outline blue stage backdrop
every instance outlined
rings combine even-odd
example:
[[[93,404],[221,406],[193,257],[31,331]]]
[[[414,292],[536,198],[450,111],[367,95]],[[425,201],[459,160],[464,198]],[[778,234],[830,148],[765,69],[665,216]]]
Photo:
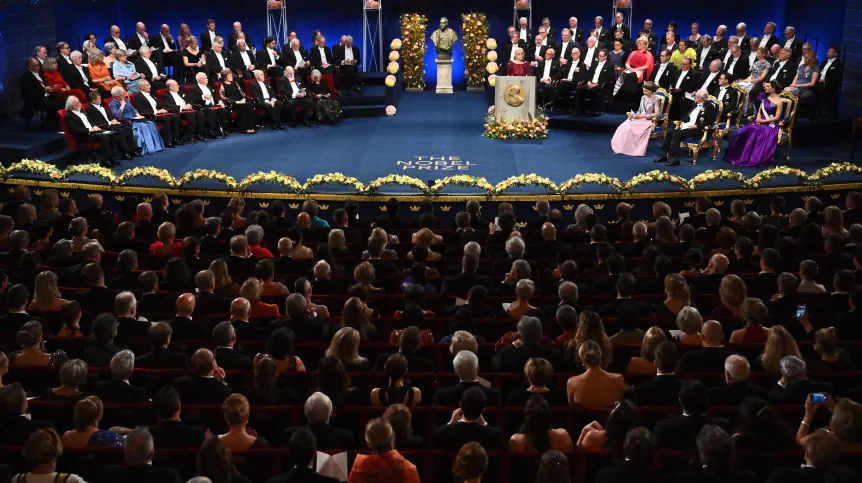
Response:
[[[180,23],[187,23],[195,36],[205,29],[205,19],[216,19],[218,31],[226,36],[232,29],[233,20],[241,21],[246,32],[257,45],[266,34],[266,0],[209,3],[201,1],[152,0],[145,2],[131,2],[120,0],[97,0],[93,2],[56,1],[54,5],[58,39],[80,43],[85,32],[96,32],[100,40],[107,37],[110,24],[119,24],[125,37],[131,34],[137,21],[145,22],[151,34],[155,34],[163,22],[169,24],[175,36]],[[699,22],[703,33],[713,34],[718,24],[726,24],[732,33],[736,22],[743,21],[749,25],[749,34],[759,34],[767,21],[777,22],[780,31],[786,25],[796,26],[798,37],[818,42],[818,57],[822,59],[829,44],[839,44],[842,38],[846,0],[762,0],[747,2],[693,2],[689,0],[634,0],[634,31],[638,31],[645,18],[652,18],[655,32],[662,33],[671,20],[680,24],[680,32],[687,35],[691,22]],[[384,57],[387,53],[389,40],[400,36],[400,14],[406,12],[422,12],[429,18],[428,35],[436,29],[440,16],[447,16],[456,30],[460,31],[460,14],[472,11],[484,11],[488,16],[492,35],[500,43],[505,42],[505,31],[513,17],[513,0],[453,0],[444,2],[427,0],[381,0],[384,10]],[[353,35],[356,44],[361,46],[363,0],[320,0],[306,1],[286,0],[289,28],[296,30],[304,45],[309,46],[313,29],[318,29],[328,36],[327,43],[333,45],[343,33]],[[550,0],[534,0],[533,28],[537,27],[544,16],[551,17],[551,25],[559,30],[568,24],[568,18],[573,15],[579,17],[579,26],[585,29],[591,27],[593,16],[602,15],[610,25],[611,0],[586,0],[573,4]],[[455,49],[454,82],[464,85],[462,50],[460,41]],[[429,83],[435,83],[434,50],[429,48],[425,58]]]

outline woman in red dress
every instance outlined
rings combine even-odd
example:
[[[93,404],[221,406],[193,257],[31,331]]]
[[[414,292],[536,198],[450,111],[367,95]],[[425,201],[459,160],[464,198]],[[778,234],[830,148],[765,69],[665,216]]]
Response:
[[[614,96],[622,89],[624,92],[637,93],[644,81],[648,80],[652,73],[654,66],[654,58],[648,49],[649,45],[649,40],[645,37],[639,37],[636,42],[637,47],[635,51],[631,52],[627,58],[624,70],[617,80],[614,91]]]
[[[65,100],[70,96],[75,96],[80,100],[83,106],[87,105],[88,101],[85,93],[79,89],[71,89],[69,85],[63,78],[58,69],[58,62],[56,58],[52,57],[48,57],[44,62],[43,67],[43,71],[45,84],[53,88],[52,94],[57,98],[61,105],[65,105]]]
[[[533,76],[533,70],[531,64],[525,62],[525,53],[523,49],[517,47],[514,60],[508,64],[506,75],[509,76]]]

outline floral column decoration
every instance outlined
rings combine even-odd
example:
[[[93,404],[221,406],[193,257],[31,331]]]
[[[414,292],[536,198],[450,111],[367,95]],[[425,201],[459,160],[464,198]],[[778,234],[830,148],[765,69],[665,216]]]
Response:
[[[486,44],[489,29],[486,15],[480,12],[474,13],[462,14],[462,27],[465,74],[468,88],[483,88],[484,79]]]
[[[401,14],[401,21],[403,72],[404,80],[405,84],[408,89],[423,89],[425,86],[424,73],[424,57],[426,46],[425,42],[427,23],[427,17],[420,14],[412,13],[414,14]]]

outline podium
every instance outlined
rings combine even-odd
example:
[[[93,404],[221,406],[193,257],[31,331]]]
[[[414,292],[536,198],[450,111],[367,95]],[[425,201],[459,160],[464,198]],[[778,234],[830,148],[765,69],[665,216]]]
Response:
[[[534,76],[497,76],[495,87],[495,106],[494,113],[496,121],[515,121],[536,118],[536,81]]]

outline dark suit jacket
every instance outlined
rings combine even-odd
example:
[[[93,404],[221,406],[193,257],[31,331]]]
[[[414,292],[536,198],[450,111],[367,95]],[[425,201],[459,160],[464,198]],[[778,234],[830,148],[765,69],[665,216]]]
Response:
[[[709,391],[709,396],[710,404],[715,405],[734,406],[740,404],[746,397],[754,397],[763,399],[767,399],[767,391],[764,387],[749,385],[744,382],[731,382],[724,386],[712,387]]]
[[[135,365],[136,367],[148,369],[186,369],[190,367],[188,359],[185,354],[171,351],[163,347],[155,347],[148,353],[136,358]]]
[[[230,68],[238,69],[244,72],[248,71],[246,66],[254,64],[257,69],[257,60],[254,53],[250,50],[245,50],[248,57],[250,64],[246,64],[239,50],[235,48],[231,52],[229,56],[226,61]]]
[[[135,60],[134,64],[137,72],[142,74],[144,78],[151,82],[153,75],[148,65],[144,62],[142,57],[138,56]],[[157,73],[161,76],[165,74],[164,66],[160,65],[159,61],[153,56],[148,59],[155,65]],[[156,96],[155,91],[153,89],[152,96],[155,100]]]
[[[282,58],[281,56],[282,64],[286,67],[291,67],[296,68],[297,62],[295,54],[292,51],[289,44],[285,44],[282,50]],[[308,54],[304,47],[300,45],[299,50],[301,58],[305,62],[309,62]]]
[[[759,294],[763,296],[770,296],[778,292],[777,282],[779,274],[776,272],[764,272],[745,280],[746,285],[749,293]]]
[[[755,483],[759,481],[756,474],[750,471],[732,471],[722,474],[714,474],[704,470],[699,471],[683,472],[676,475],[674,479],[677,483]]]
[[[525,50],[525,60],[530,61],[543,60],[545,53],[549,47],[548,45],[537,45],[534,43],[527,46]],[[538,54],[539,59],[535,58]],[[538,46],[538,51],[536,50]]]
[[[465,297],[471,288],[477,285],[481,285],[491,290],[493,283],[490,277],[481,275],[460,273],[461,274],[445,277],[441,291],[441,295],[452,295]]]
[[[163,295],[155,293],[145,293],[138,298],[137,311],[140,313],[156,313],[160,314],[169,313],[175,310],[175,303]]]
[[[434,432],[430,445],[434,449],[444,449],[459,448],[468,442],[474,441],[480,443],[486,450],[504,450],[504,445],[503,436],[499,428],[489,426],[478,423],[455,422],[455,423],[437,427]]]
[[[345,291],[343,284],[329,279],[315,279],[312,283],[313,293],[316,295],[322,295],[344,293]]]
[[[511,61],[511,57],[513,48],[514,48],[511,39],[503,45],[498,49],[500,54],[498,58],[501,66],[505,66]],[[525,53],[525,59],[527,59],[526,55],[527,43],[525,40],[521,39],[516,46],[524,49]]]
[[[304,426],[312,431],[317,441],[317,450],[333,450],[337,449],[350,450],[355,448],[355,440],[352,432],[326,424],[317,424],[309,423]],[[291,436],[299,427],[288,428],[284,431],[282,441],[284,446],[287,446]]]
[[[265,483],[339,483],[338,479],[318,474],[313,468],[305,468],[295,467],[289,470],[283,475],[267,479]]]
[[[53,335],[53,332],[46,320],[26,313],[10,313],[0,316],[0,338],[10,341],[14,341],[19,330],[28,322],[32,320],[38,321],[42,325],[43,331],[43,335]]]
[[[777,384],[770,389],[768,393],[768,401],[774,404],[787,405],[802,405],[809,394],[821,392],[832,392],[833,388],[832,384],[826,383],[817,383],[807,379],[802,381],[788,384],[785,388]]]
[[[739,79],[743,79],[747,78],[750,72],[750,67],[748,57],[740,55],[735,64],[733,73],[729,75],[732,80]],[[731,56],[728,60],[723,66],[723,70],[728,71],[729,67],[733,62],[733,57]]]
[[[617,298],[599,307],[598,312],[599,316],[605,318],[605,317],[616,318],[620,308],[625,306],[630,307],[641,317],[646,317],[650,315],[651,310],[649,305],[643,302],[634,300],[630,298],[622,299]]]
[[[204,30],[198,37],[200,46],[204,51],[208,51],[212,49],[212,42],[208,30]],[[215,36],[222,36],[219,32],[215,31]],[[226,45],[230,51],[230,46]]]
[[[275,59],[275,63],[273,64],[268,51],[265,47],[261,47],[263,48],[257,50],[254,57],[254,61],[258,68],[266,72],[266,67],[281,66],[281,52],[279,52],[277,48],[272,49],[276,51],[277,55],[278,56],[274,55]]]
[[[708,418],[702,415],[691,415],[675,418],[662,420],[656,423],[653,435],[654,435],[657,449],[689,450],[696,447],[695,441],[698,433],[703,426],[708,425],[718,425],[726,431],[730,431],[730,425],[727,420],[715,418]]]
[[[68,78],[66,78],[64,73],[64,78],[72,89],[81,89],[86,95],[93,88],[97,86],[92,81],[88,69],[86,66],[82,69],[83,73],[87,80],[86,83],[74,65],[67,68]]]
[[[838,90],[843,81],[844,65],[837,57],[830,65],[829,68],[825,74],[825,78],[824,84],[828,90]],[[823,70],[826,65],[826,60],[820,66],[821,69],[820,77],[824,76]],[[845,216],[845,222],[847,221]]]
[[[587,70],[582,60],[580,59],[576,62],[569,58],[570,61],[559,69],[559,80],[568,80],[571,69],[576,69],[575,73],[572,76],[572,82],[576,84],[585,78]]]
[[[102,480],[105,483],[121,481],[125,483],[181,483],[182,481],[174,468],[166,468],[156,467],[149,464],[142,465],[110,466],[103,469]]]
[[[774,74],[778,72],[776,79],[782,86],[787,86],[791,84],[797,73],[798,65],[796,62],[788,59],[782,67],[777,60],[771,67],[766,76],[766,80],[771,80]]]
[[[230,311],[231,300],[216,295],[211,292],[199,292],[196,296],[195,313],[200,315],[219,314],[228,314]]]
[[[231,51],[237,51],[237,36],[236,32],[231,32],[233,33],[229,34],[226,40],[226,48]],[[248,49],[250,52],[255,45],[255,44],[246,33],[245,41]]]
[[[345,45],[338,44],[332,48],[332,54],[334,58],[336,65],[340,65],[345,59]],[[353,56],[353,59],[357,61],[357,67],[361,66],[361,60],[360,49],[356,45],[352,45],[351,48]]]
[[[248,275],[252,273],[258,260],[256,256],[251,255],[247,258],[240,257],[231,255],[231,256],[221,258],[227,263],[229,273],[232,279],[242,279],[241,275]]]
[[[160,33],[157,33],[149,38],[150,47],[159,49],[163,51],[165,48],[169,48],[175,51],[177,50],[175,40],[171,36],[167,41],[163,41]]]
[[[702,348],[689,351],[684,354],[680,360],[679,370],[682,372],[698,372],[719,373],[724,371],[724,363],[726,358],[734,353],[723,347],[702,347]]]
[[[661,483],[667,481],[667,477],[648,466],[636,464],[625,460],[622,464],[601,469],[598,473],[595,482],[598,483],[630,483],[634,482],[643,483]]]
[[[660,61],[657,61],[651,74],[648,80],[655,82],[661,87],[665,89],[669,88],[671,84],[671,79],[674,79],[674,74],[677,70],[676,66],[672,63],[669,62],[665,69],[662,73],[661,77],[657,79],[660,66]]]
[[[238,352],[231,348],[219,347],[214,352],[218,366],[226,370],[251,370],[253,367],[252,362],[250,358]]]
[[[679,393],[682,383],[681,379],[674,375],[658,375],[653,379],[643,383],[634,388],[635,398],[637,402],[638,406],[679,406]]]
[[[249,89],[252,95],[252,97],[262,102],[264,99],[263,91],[260,84],[255,80],[250,83]],[[270,99],[274,99],[276,95],[274,89],[268,83],[264,82],[265,87],[266,85],[268,95]]]
[[[128,382],[118,379],[112,379],[108,381],[100,381],[95,384],[94,392],[104,403],[120,403],[124,404],[143,403],[150,400],[145,388],[132,386]]]
[[[692,291],[698,294],[704,294],[717,293],[724,275],[725,274],[707,274],[693,279],[690,283],[690,287]]]
[[[559,60],[564,58],[568,60],[572,60],[572,50],[577,47],[579,48],[578,43],[571,39],[564,49],[563,46],[563,41],[556,45],[555,50],[555,59]],[[505,59],[508,60],[508,57]]]
[[[6,419],[0,425],[0,445],[9,446],[19,446],[23,445],[34,431],[45,428],[53,428],[52,422],[40,420],[32,420],[22,416]]]
[[[334,64],[334,58],[331,50],[328,46],[324,46],[324,55],[325,59],[321,58],[320,51],[318,46],[312,46],[309,50],[309,60],[315,68],[319,69],[323,66],[324,61],[329,64]]]
[[[196,426],[186,424],[181,421],[162,421],[158,425],[150,427],[150,431],[153,437],[155,447],[159,448],[168,449],[199,448],[205,439],[204,431]]]
[[[21,75],[19,83],[21,94],[27,106],[34,107],[44,106],[48,99],[45,95],[44,88],[45,87],[31,72],[27,71]],[[43,82],[45,82],[44,75],[40,74]]]
[[[155,114],[153,107],[141,93],[138,93],[132,100],[132,106],[142,114]],[[151,90],[150,96],[156,103],[156,109],[166,109],[162,101]]]
[[[194,375],[192,376],[183,376],[179,377],[174,380],[174,386],[180,394],[181,399],[184,403],[197,404],[221,404],[233,392],[230,386],[215,379]]]
[[[702,65],[702,72],[708,72],[710,64],[712,60],[720,58],[720,50],[713,45],[711,45],[709,50],[705,56],[706,58],[701,65],[701,60],[703,57],[703,52],[704,48],[701,47],[696,49],[697,59],[694,65],[698,66]]]
[[[549,74],[550,79],[553,81],[559,79],[561,70],[558,60],[552,58]],[[543,60],[539,61],[534,71],[537,81],[541,81],[543,77],[547,61]]]
[[[739,105],[739,91],[730,86],[726,86],[724,95],[722,99],[718,99],[720,92],[720,87],[716,90],[715,95],[717,99],[723,103],[723,107],[721,115],[720,122],[724,122],[728,119],[728,114],[732,112],[732,113],[736,114],[736,110]]]
[[[114,299],[116,294],[107,288],[100,286],[92,286],[90,289],[79,292],[75,295],[75,300],[79,302],[84,311],[101,312],[106,312],[111,313],[114,309]]]
[[[501,403],[501,395],[498,389],[484,387],[477,382],[464,383],[460,381],[453,386],[445,388],[441,388],[437,391],[434,402],[434,406],[449,407],[459,407],[463,392],[473,387],[480,387],[485,394],[487,399],[486,406],[499,406]]]
[[[717,110],[712,104],[705,102],[701,105],[703,106],[697,119],[696,128],[698,132],[698,136],[708,127],[712,125],[717,115]],[[690,110],[684,114],[682,118],[683,122],[687,119],[691,112],[698,104],[694,104]]]
[[[192,318],[176,316],[171,319],[163,321],[171,326],[173,333],[173,338],[178,339],[193,339],[200,340],[209,338],[210,332],[206,325],[193,321]]]
[[[847,467],[835,467],[828,470],[822,470],[814,467],[807,466],[800,468],[775,468],[765,483],[821,483],[825,482],[842,483],[858,482],[858,475],[851,469]]]
[[[686,71],[676,70],[671,76],[669,85],[669,89],[676,89],[677,83],[682,75],[686,76],[678,88],[684,92],[693,93],[698,86],[697,82],[698,78],[697,73],[691,69],[686,73]]]
[[[91,138],[91,134],[79,116],[68,110],[64,118],[70,134],[77,140],[88,140]]]
[[[558,366],[562,359],[560,352],[554,349],[543,347],[537,344],[523,344],[519,346],[511,345],[502,349],[494,359],[493,363],[495,372],[522,372],[528,360],[532,358],[543,358],[549,361],[552,366]]]

